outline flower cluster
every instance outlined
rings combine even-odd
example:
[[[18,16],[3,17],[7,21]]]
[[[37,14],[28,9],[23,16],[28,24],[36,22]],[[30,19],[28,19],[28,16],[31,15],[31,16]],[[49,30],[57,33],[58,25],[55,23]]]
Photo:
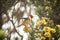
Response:
[[[31,38],[37,38],[35,37],[39,38],[41,40],[46,40],[48,38],[48,40],[49,40],[49,38],[52,38],[53,33],[55,37],[55,33],[58,37],[57,32],[58,34],[58,29],[60,32],[59,28],[60,30],[60,25],[59,24],[53,27],[52,26],[51,24],[53,24],[49,21],[51,21],[51,19],[46,17],[42,17],[42,19],[38,20],[36,24],[36,28],[26,27],[24,29],[25,32],[29,32],[31,36]],[[34,39],[34,40],[35,40],[36,39]]]
[[[49,39],[52,36],[51,33],[56,33],[56,29],[49,26],[47,26],[47,22],[51,20],[49,18],[43,17],[42,19],[37,22],[37,26],[36,29],[38,29],[39,27],[42,27],[42,29],[41,30],[43,30],[43,34],[41,32],[37,33],[37,37],[39,37],[42,40],[42,36],[44,40],[48,37]],[[58,26],[58,25],[57,25]],[[36,30],[37,31],[37,30]],[[39,30],[38,31],[39,31]]]

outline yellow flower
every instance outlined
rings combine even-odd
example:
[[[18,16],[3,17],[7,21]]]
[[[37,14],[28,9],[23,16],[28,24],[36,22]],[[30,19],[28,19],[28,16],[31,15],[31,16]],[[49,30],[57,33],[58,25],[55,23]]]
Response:
[[[48,10],[49,8],[49,6],[47,6],[46,5],[45,10]]]
[[[36,36],[39,38],[41,38],[42,34],[41,36],[41,33],[37,33]]]
[[[44,17],[41,18],[45,20],[50,20],[50,18]]]
[[[51,28],[50,27],[46,27],[46,26],[42,29],[46,32],[50,32]]]
[[[51,36],[50,32],[45,32],[44,36],[47,37],[51,37]]]
[[[41,21],[43,20],[39,20],[36,25],[37,26],[41,26],[43,22]]]
[[[46,25],[47,23],[47,21],[45,21],[50,19],[46,17],[42,17],[42,19],[40,21],[39,19],[36,25],[37,26],[41,26],[42,24]]]
[[[60,28],[60,25],[55,25],[59,28]]]
[[[39,32],[39,30],[35,30],[35,32]]]
[[[42,23],[45,24],[46,24],[48,23],[44,20],[46,19],[42,19]]]
[[[54,33],[57,31],[53,28],[51,28],[51,32]]]
[[[42,35],[40,39],[42,40],[44,40],[47,39],[43,36]]]
[[[27,32],[28,32],[32,29],[29,27],[24,27],[24,31]]]
[[[50,19],[46,17],[42,17],[42,23],[46,25],[47,23],[47,21],[45,21]]]

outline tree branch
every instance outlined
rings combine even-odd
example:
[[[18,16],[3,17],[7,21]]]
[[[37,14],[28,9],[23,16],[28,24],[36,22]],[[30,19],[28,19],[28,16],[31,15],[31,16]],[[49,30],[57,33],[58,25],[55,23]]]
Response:
[[[14,29],[21,38],[21,40],[23,39],[23,36],[19,34],[19,31],[18,33],[13,22],[13,20],[11,20],[10,19],[8,15],[9,14],[6,14],[8,18],[8,21],[9,19],[13,25],[14,27]]]

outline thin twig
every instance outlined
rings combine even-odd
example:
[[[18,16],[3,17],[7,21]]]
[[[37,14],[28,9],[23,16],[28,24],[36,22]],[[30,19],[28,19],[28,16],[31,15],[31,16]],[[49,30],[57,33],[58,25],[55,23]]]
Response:
[[[9,14],[6,14],[8,18],[8,20],[10,20],[13,25],[15,30],[17,33],[21,38],[21,40],[23,39],[23,36],[18,33],[20,32],[17,32],[17,31],[14,24],[12,20],[11,21],[8,15]]]

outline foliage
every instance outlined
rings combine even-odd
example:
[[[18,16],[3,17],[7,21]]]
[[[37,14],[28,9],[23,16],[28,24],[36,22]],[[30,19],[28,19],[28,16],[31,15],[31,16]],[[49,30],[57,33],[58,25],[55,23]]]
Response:
[[[44,36],[46,40],[46,38],[51,38],[51,37],[54,37],[55,38],[55,40],[58,40],[59,37],[60,37],[60,26],[59,26],[60,25],[60,21],[59,20],[60,20],[59,16],[60,17],[59,13],[60,13],[60,10],[59,9],[60,9],[60,0],[30,0],[32,4],[36,7],[35,9],[36,10],[36,13],[40,17],[41,20],[38,20],[37,24],[36,24],[36,28],[35,29],[37,33],[39,33],[39,34],[37,34],[37,37],[39,37],[41,39],[42,36]],[[45,19],[41,17],[47,17],[49,20]],[[43,34],[40,32],[40,28],[43,33]],[[43,30],[43,31],[42,30]],[[42,35],[42,36],[41,36]]]
[[[56,40],[57,37],[57,40],[60,36],[59,33],[60,35],[60,25],[59,24],[57,25],[53,25],[54,22],[50,20],[52,19],[46,17],[42,17],[42,20],[41,18],[38,22],[37,20],[36,27],[37,28],[30,29],[32,30],[27,32],[29,32],[31,37],[30,40],[35,40],[36,37],[40,39],[41,40],[49,40],[50,37],[50,40],[51,40],[53,36],[55,40]],[[49,22],[51,23],[48,23]],[[29,29],[29,28],[28,27],[28,29]],[[26,30],[27,30],[27,29],[26,28]]]
[[[5,37],[5,31],[1,29],[0,30],[0,39],[4,39]]]
[[[40,17],[44,16],[51,17],[49,18],[53,19],[54,22],[59,24],[60,22],[59,23],[60,17],[59,19],[60,15],[59,16],[60,11],[59,8],[60,10],[60,0],[31,0],[32,4],[34,4],[36,6],[35,11],[36,9],[36,14]]]
[[[24,29],[25,32],[29,32],[31,37],[31,40],[36,40],[33,38],[37,37],[42,40],[45,40],[46,38],[55,37],[53,38],[59,38],[60,36],[60,17],[59,19],[60,15],[60,0],[30,0],[32,4],[36,7],[35,10],[36,10],[36,14],[40,17],[40,20],[37,21],[36,28],[32,28],[26,27]],[[3,12],[6,13],[8,13],[6,11],[13,5],[15,5],[16,0],[11,1],[13,0],[6,0],[8,1],[4,0],[3,1],[1,0],[0,2],[1,6],[0,4],[1,9],[0,13],[1,11],[1,15]],[[20,12],[16,15],[17,14],[13,15],[15,14],[12,15],[16,16],[18,21],[19,21],[20,16],[19,18],[18,15],[21,16],[22,16],[24,12]],[[4,39],[5,35],[3,30],[2,29],[0,32],[0,37],[4,36],[3,37]],[[24,4],[24,5],[26,9],[26,5],[24,0],[22,0],[20,1],[25,3]],[[14,12],[16,13],[18,12]],[[56,40],[58,39],[54,39]],[[19,14],[20,13],[22,14]],[[53,36],[53,34],[54,34],[54,35]]]

